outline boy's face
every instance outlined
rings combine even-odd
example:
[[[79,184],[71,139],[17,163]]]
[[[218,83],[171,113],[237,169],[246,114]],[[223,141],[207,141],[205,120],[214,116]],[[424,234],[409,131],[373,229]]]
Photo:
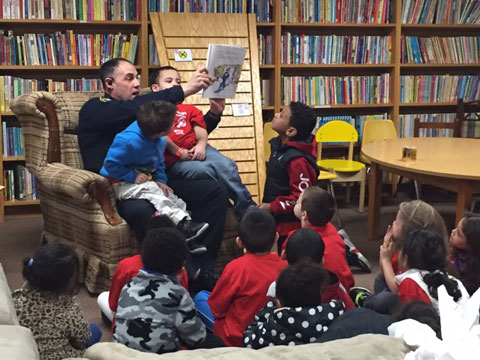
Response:
[[[180,86],[181,84],[181,79],[179,73],[175,70],[162,70],[157,78],[157,82],[153,84],[152,85],[151,87],[154,92],[163,90],[171,88],[175,86]]]
[[[295,136],[297,131],[294,127],[290,126],[291,112],[290,106],[284,106],[281,112],[275,114],[272,120],[271,125],[272,129],[276,131],[280,135],[286,135],[290,137]]]

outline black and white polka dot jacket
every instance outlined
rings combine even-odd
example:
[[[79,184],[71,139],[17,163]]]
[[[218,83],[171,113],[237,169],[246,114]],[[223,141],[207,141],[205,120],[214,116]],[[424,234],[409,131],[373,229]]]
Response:
[[[255,316],[255,320],[249,325],[243,335],[243,342],[245,347],[256,349],[268,346],[281,345],[297,345],[315,342],[323,333],[327,331],[331,323],[344,312],[344,305],[342,301],[338,300],[333,300],[327,303],[314,307],[306,307],[288,308],[290,307],[277,308],[273,301],[269,301],[265,307]]]

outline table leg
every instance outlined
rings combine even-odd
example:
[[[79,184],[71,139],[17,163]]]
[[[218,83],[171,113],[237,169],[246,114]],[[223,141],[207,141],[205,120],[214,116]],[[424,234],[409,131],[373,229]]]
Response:
[[[372,162],[370,169],[369,197],[368,209],[367,222],[367,238],[371,240],[375,240],[379,237],[378,230],[378,223],[379,218],[381,201],[382,181],[382,171],[376,162]]]
[[[464,181],[458,181],[457,184],[458,188],[457,193],[456,216],[455,221],[455,225],[457,225],[464,215],[465,210],[469,210],[471,205],[472,197],[472,191],[468,183]]]

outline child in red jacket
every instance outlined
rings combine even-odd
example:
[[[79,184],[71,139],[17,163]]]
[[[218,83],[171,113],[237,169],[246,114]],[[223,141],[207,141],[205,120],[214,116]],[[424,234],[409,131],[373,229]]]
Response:
[[[317,146],[312,132],[316,124],[316,116],[313,110],[305,104],[298,102],[291,102],[290,105],[284,107],[280,113],[276,113],[271,123],[272,128],[280,135],[270,141],[271,149],[271,155],[268,161],[264,195],[261,203],[258,207],[273,214],[275,218],[279,235],[278,248],[280,250],[285,239],[290,231],[297,229],[301,227],[299,219],[295,217],[293,210],[299,196],[305,189],[317,183],[318,169],[316,164]]]
[[[341,283],[347,291],[354,285],[354,278],[348,265],[345,253],[345,244],[334,225],[330,221],[334,214],[335,210],[333,197],[325,190],[318,187],[309,187],[301,195],[295,206],[294,213],[300,219],[302,228],[310,228],[317,232],[323,240],[325,246],[325,250],[323,259],[325,268],[337,275]]]
[[[275,221],[272,215],[259,209],[250,209],[242,218],[239,225],[239,236],[236,240],[238,246],[244,249],[245,254],[227,264],[208,299],[208,304],[215,319],[213,327],[214,334],[219,335],[227,346],[242,346],[242,335],[248,324],[252,322],[256,313],[265,306],[268,300],[265,295],[270,284],[277,279],[278,275],[288,265],[277,254],[270,251],[278,236],[276,232]],[[202,307],[196,302],[197,309],[202,313]]]

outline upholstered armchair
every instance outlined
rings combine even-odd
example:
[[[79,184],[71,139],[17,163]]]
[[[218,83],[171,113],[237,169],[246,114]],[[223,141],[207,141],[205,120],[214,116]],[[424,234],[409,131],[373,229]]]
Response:
[[[36,177],[44,223],[42,242],[60,242],[68,244],[74,248],[81,258],[81,279],[90,293],[97,293],[109,288],[111,278],[119,261],[137,251],[137,243],[133,233],[125,222],[117,213],[113,189],[106,179],[97,174],[84,170],[77,140],[78,113],[81,107],[88,99],[102,95],[98,92],[35,92],[15,99],[10,107],[20,121],[24,133],[26,166]],[[217,264],[219,269],[233,257],[239,254],[232,245],[236,234],[237,220],[233,217],[228,215],[224,239],[231,239],[222,244]]]

